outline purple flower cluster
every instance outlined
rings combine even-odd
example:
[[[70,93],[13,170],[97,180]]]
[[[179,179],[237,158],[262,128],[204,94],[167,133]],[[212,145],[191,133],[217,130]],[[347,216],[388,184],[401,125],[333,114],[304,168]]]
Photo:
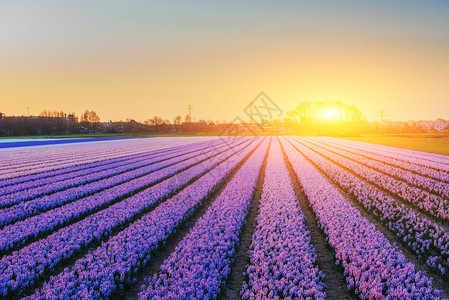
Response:
[[[384,163],[374,159],[368,158],[353,151],[346,150],[318,142],[318,146],[322,147],[327,150],[366,166],[378,171],[391,177],[404,181],[409,184],[439,195],[441,197],[449,197],[449,184],[441,181],[417,174],[409,170],[407,170]],[[307,141],[312,141],[315,145],[318,141],[308,138]]]
[[[383,188],[409,202],[424,211],[438,218],[445,220],[449,220],[449,200],[443,198],[416,187],[410,185],[402,181],[368,167],[360,163],[355,162],[351,159],[347,158],[323,148],[318,147],[311,143],[301,139],[302,142],[312,149],[331,159],[333,161],[349,169],[353,172],[370,182]]]
[[[32,216],[50,209],[70,202],[79,198],[87,196],[109,188],[113,188],[117,185],[132,180],[136,180],[133,182],[147,182],[149,178],[156,180],[160,180],[165,177],[156,177],[151,173],[160,170],[168,175],[174,172],[178,172],[192,164],[197,162],[196,156],[202,155],[208,152],[208,148],[200,151],[188,154],[171,157],[167,157],[167,160],[156,162],[150,165],[142,167],[123,173],[84,185],[72,188],[49,195],[45,196],[1,210],[0,211],[0,226],[7,225],[26,217]]]
[[[212,176],[204,175],[173,197],[158,206],[151,212],[144,215],[138,220],[96,249],[91,251],[84,257],[78,260],[72,268],[67,268],[59,275],[51,278],[49,282],[45,283],[42,289],[38,291],[28,299],[39,299],[60,298],[64,299],[75,298],[91,299],[102,298],[108,298],[125,285],[134,282],[138,271],[149,262],[153,253],[175,230],[193,214],[199,205],[209,197],[211,193],[215,191],[234,168],[248,155],[253,151],[257,144],[253,143],[244,149],[241,155],[232,155],[224,168],[214,167],[209,173],[217,173]]]
[[[252,242],[249,253],[250,261],[245,276],[248,280],[244,282],[241,294],[243,299],[280,299],[288,298],[293,299],[310,297],[314,299],[325,299],[323,276],[316,264],[316,253],[310,242],[310,234],[304,222],[304,216],[299,208],[291,179],[285,163],[279,141],[275,138],[271,145],[267,163],[256,228],[252,238]]]
[[[122,226],[140,214],[145,210],[171,195],[180,188],[217,165],[213,159],[209,158],[202,163],[184,171],[158,184],[95,214],[87,217],[81,221],[57,231],[45,239],[36,242],[8,256],[2,258],[0,262],[0,295],[6,295],[19,292],[30,285],[47,271],[52,271],[57,264],[83,249],[93,242],[109,236],[113,230]],[[235,151],[227,150],[227,155],[234,155]],[[237,147],[236,151],[241,151],[243,147]]]
[[[268,137],[262,144],[237,172],[207,211],[197,222],[190,232],[178,245],[175,250],[166,261],[162,264],[160,272],[153,277],[146,279],[146,285],[139,294],[139,299],[207,299],[216,297],[230,272],[230,265],[234,258],[236,245],[238,241],[241,228],[245,220],[256,185],[260,170],[269,145]]]
[[[206,159],[213,160],[214,156],[210,153],[204,153],[201,159],[194,162],[190,160],[188,165],[182,162],[163,169],[160,169],[148,175],[125,182],[104,190],[91,196],[86,197],[37,215],[7,226],[0,230],[0,253],[21,244],[25,243],[29,239],[50,231],[56,227],[68,223],[72,220],[79,217],[95,211],[113,202],[117,199],[131,194],[135,191],[158,182],[182,170]],[[229,155],[226,147],[223,151],[224,156]],[[243,145],[232,145],[240,150]],[[200,168],[204,165],[200,164]]]
[[[83,176],[77,177],[72,176],[70,173],[65,175],[65,178],[60,181],[53,181],[53,178],[42,180],[48,183],[37,187],[32,187],[35,183],[35,181],[29,182],[22,184],[25,188],[18,192],[7,194],[9,195],[0,196],[0,207],[8,206],[31,199],[39,197],[78,186],[83,185],[82,189],[89,183],[111,177],[156,163],[172,157],[170,153],[163,158],[146,158],[130,159],[124,162],[117,163],[105,168],[105,170],[95,172],[95,170],[88,174]]]
[[[151,158],[154,164],[155,158],[162,160],[167,159],[169,153],[172,156],[181,153],[186,154],[191,146],[183,146],[185,147],[170,148],[159,151],[152,151],[116,158],[103,160],[99,162],[90,163],[79,166],[64,168],[64,173],[59,175],[49,176],[47,172],[29,175],[33,179],[23,180],[26,176],[20,177],[9,180],[0,181],[0,185],[2,188],[0,192],[0,208],[5,201],[4,195],[17,193],[8,197],[11,198],[30,199],[44,194],[79,185],[88,183],[100,179],[118,174],[124,171],[117,167],[128,166],[128,170],[132,169],[132,164],[140,163]],[[46,185],[42,190],[36,189],[30,190],[30,189],[43,186]],[[193,151],[203,150],[195,146]],[[29,190],[21,194],[16,192],[23,190]],[[14,183],[14,179],[17,181],[20,180],[20,183]],[[114,172],[110,172],[109,169],[115,169]],[[136,164],[137,168],[143,164]],[[17,199],[15,202],[21,201]]]
[[[378,189],[327,159],[299,144],[295,146],[312,161],[327,175],[350,195],[360,203],[365,209],[382,222],[394,233],[401,242],[420,258],[426,259],[428,265],[444,276],[449,273],[449,234],[440,226],[434,223],[430,220],[421,216]]]
[[[189,144],[214,139],[214,137],[193,137],[184,139],[172,138],[132,139],[101,142],[97,142],[86,144],[74,144],[61,146],[43,147],[37,147],[22,149],[1,149],[2,155],[0,161],[0,179],[16,178],[22,176],[73,166],[126,155],[130,155],[159,149]]]
[[[388,156],[385,155],[384,151],[380,150],[373,149],[369,149],[369,151],[365,149],[361,149],[355,145],[352,145],[349,143],[340,142],[340,143],[333,142],[333,140],[328,138],[315,138],[314,140],[318,141],[322,141],[329,145],[333,145],[351,152],[357,154],[362,155],[370,159],[376,160],[402,169],[411,171],[417,174],[420,174],[438,180],[449,183],[449,172],[445,172],[425,165],[418,159],[411,157],[404,160],[404,156],[399,153],[397,154],[393,153]],[[448,159],[447,159],[449,164],[449,157]]]
[[[114,146],[109,149],[102,143],[94,143],[90,145],[74,144],[62,147],[48,147],[20,150],[14,149],[13,154],[9,151],[2,150],[3,158],[0,162],[0,178],[4,179],[17,177],[31,175],[67,167],[79,165],[116,157],[128,154],[135,154],[152,150],[153,146],[144,144],[140,145],[133,141],[129,141],[128,145],[121,143],[114,143]],[[15,164],[11,163],[14,160]]]
[[[440,290],[435,290],[432,286],[432,281],[422,273],[416,271],[413,264],[409,263],[396,246],[390,244],[384,235],[375,229],[374,225],[361,215],[359,211],[351,205],[339,191],[321,175],[317,169],[304,158],[300,153],[284,140],[283,144],[290,161],[316,215],[318,224],[323,229],[329,243],[335,250],[336,262],[343,267],[348,289],[353,291],[360,299],[378,299],[382,298],[393,299],[415,298],[438,299],[441,294]]]
[[[13,186],[30,181],[38,181],[43,179],[52,177],[56,179],[60,177],[56,176],[63,176],[68,173],[82,174],[79,172],[88,171],[88,169],[106,165],[112,162],[122,160],[126,160],[128,156],[122,156],[118,158],[110,158],[104,157],[104,159],[98,161],[67,167],[65,167],[53,170],[45,171],[27,175],[0,180],[0,188],[9,186]],[[135,155],[141,155],[140,153]]]
[[[348,140],[343,141],[335,138],[326,138],[337,142],[355,146],[361,148],[375,151],[379,151],[383,155],[388,157],[392,157],[411,162],[420,165],[442,171],[449,172],[449,157],[446,155],[442,155],[438,154],[412,150],[400,148],[391,147],[380,145]]]

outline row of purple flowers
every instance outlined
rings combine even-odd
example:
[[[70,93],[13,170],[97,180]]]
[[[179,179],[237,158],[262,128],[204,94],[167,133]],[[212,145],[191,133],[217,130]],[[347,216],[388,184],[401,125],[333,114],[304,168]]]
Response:
[[[396,179],[390,176],[363,165],[345,157],[339,155],[328,150],[322,149],[302,139],[300,140],[312,149],[324,155],[333,161],[351,170],[351,171],[365,179],[371,183],[380,187],[394,194],[433,216],[445,220],[449,220],[449,201],[443,198],[416,187],[410,185],[402,181]]]
[[[177,157],[187,157],[192,154],[198,153],[207,148],[203,146],[204,147],[196,147],[188,151],[174,152],[170,151],[161,155],[154,155],[150,153],[143,157],[133,158],[107,166],[104,170],[97,172],[91,169],[87,170],[88,174],[78,177],[73,174],[65,174],[61,181],[54,177],[43,181],[47,181],[46,185],[42,185],[33,188],[36,182],[37,181],[27,182],[21,185],[23,190],[21,191],[2,196],[0,196],[0,207],[8,206],[31,199],[57,192],[82,185],[86,185],[90,183],[121,174],[130,171]],[[219,143],[216,147],[223,147],[223,143]]]
[[[208,152],[204,152],[199,160],[192,161],[192,160],[181,162],[173,165],[169,167],[160,169],[145,176],[131,180],[104,190],[91,196],[86,197],[37,215],[7,226],[0,230],[0,253],[25,243],[29,240],[42,235],[47,232],[51,232],[55,228],[69,223],[74,220],[93,212],[113,203],[118,199],[128,196],[139,190],[152,185],[169,177],[184,169],[188,168],[214,156]],[[237,148],[241,148],[243,145],[232,145]],[[225,153],[227,148],[221,152]]]
[[[295,145],[327,175],[362,205],[365,209],[392,231],[402,243],[420,258],[426,260],[427,264],[437,272],[444,276],[449,272],[449,234],[440,226],[428,219],[421,216],[411,209],[402,204],[397,202],[394,198],[385,193],[322,156],[312,151],[301,145],[297,144]]]
[[[258,144],[253,143],[242,151],[232,156],[226,161],[211,170],[176,195],[159,205],[152,211],[144,215],[115,236],[103,243],[96,249],[91,251],[84,257],[76,261],[72,268],[67,268],[60,274],[53,277],[29,299],[47,299],[57,297],[68,299],[79,299],[108,298],[128,284],[134,283],[140,270],[149,263],[154,253],[158,248],[184,222],[196,211],[200,204],[204,202],[223,182],[230,173]]]
[[[0,179],[10,179],[63,168],[99,161],[104,159],[129,155],[171,147],[183,145],[192,144],[200,138],[187,138],[174,140],[174,138],[153,138],[151,139],[131,139],[91,143],[87,144],[72,144],[65,146],[58,146],[33,149],[15,149],[11,151],[2,150],[2,159],[0,159]]]
[[[402,160],[411,162],[427,167],[446,172],[449,172],[449,159],[447,155],[443,155],[432,153],[412,150],[401,148],[390,147],[382,145],[346,140],[343,141],[339,139],[333,138],[327,138],[339,143],[347,144],[355,147],[376,151],[380,151],[384,156],[391,157],[395,157]]]
[[[169,152],[188,151],[193,148],[194,149],[201,145],[207,146],[207,143],[212,143],[213,141],[202,142],[189,144],[167,148],[171,145],[168,142],[162,149],[153,150],[156,146],[146,145],[144,149],[136,148],[139,149],[129,153],[123,150],[123,153],[120,147],[116,152],[110,153],[108,152],[103,154],[102,157],[90,162],[79,164],[71,165],[67,163],[74,161],[73,158],[67,158],[65,157],[61,158],[66,164],[62,167],[55,169],[35,173],[16,177],[13,178],[0,180],[0,187],[5,187],[11,185],[11,186],[29,181],[39,180],[52,177],[54,181],[59,180],[64,177],[56,177],[59,176],[65,176],[68,172],[73,176],[78,176],[84,174],[81,172],[88,172],[92,169],[97,167],[109,165],[112,163],[140,157],[145,156],[149,153],[160,156]],[[115,149],[115,146],[110,148]]]
[[[428,195],[436,194],[441,197],[449,197],[449,184],[435,179],[424,176],[402,168],[396,167],[374,159],[368,158],[354,152],[338,148],[337,147],[321,143],[317,144],[315,140],[311,140],[317,145],[348,159],[352,160],[363,165],[385,174],[390,177],[394,178],[429,192]],[[398,184],[394,182],[396,186]],[[406,184],[405,187],[409,187]]]
[[[169,159],[136,169],[111,177],[97,181],[81,186],[69,189],[23,203],[4,209],[0,210],[0,226],[7,225],[24,218],[39,214],[52,208],[57,207],[75,200],[115,186],[134,179],[146,180],[144,176],[161,169],[168,174],[173,171],[177,172],[180,170],[176,163],[180,163],[187,168],[190,164],[195,163],[195,156],[202,155],[209,151],[205,149],[197,152],[185,155],[176,156]]]
[[[384,151],[375,149],[361,149],[355,145],[348,143],[347,144],[343,142],[337,143],[331,139],[325,138],[318,138],[314,139],[325,143],[328,145],[338,146],[337,147],[365,157],[371,159],[387,164],[425,176],[448,183],[449,183],[449,172],[442,171],[422,164],[422,162],[418,159],[410,157],[404,160],[404,156],[399,153],[397,154],[393,153],[388,156],[384,156]]]
[[[59,147],[46,147],[31,151],[27,151],[13,150],[18,153],[15,155],[7,155],[1,160],[0,171],[0,177],[2,180],[15,178],[63,168],[70,166],[74,166],[93,162],[116,156],[121,156],[124,154],[133,154],[148,151],[150,147],[138,146],[132,142],[124,148],[123,145],[114,144],[114,146],[108,149],[101,143],[95,143],[89,146],[88,148],[81,144],[71,145],[66,146],[62,149]],[[12,164],[12,160],[17,163]]]
[[[0,192],[0,197],[12,193],[45,185],[49,185],[53,191],[57,190],[54,185],[65,181],[64,185],[67,187],[71,187],[104,178],[100,172],[130,164],[144,160],[158,158],[164,159],[168,154],[183,153],[188,153],[191,147],[187,146],[174,149],[172,148],[165,149],[161,151],[147,151],[142,153],[124,156],[116,158],[105,159],[99,162],[89,163],[72,167],[64,168],[64,173],[52,176],[45,172],[27,176],[34,179],[30,180],[27,180],[22,177],[14,178],[21,181],[18,183],[11,182],[14,180],[8,180],[0,181],[0,187],[2,188]],[[193,151],[198,150],[202,150],[195,147]],[[4,183],[9,181],[9,185]],[[111,176],[114,174],[105,174]],[[27,198],[32,198],[31,195]]]
[[[284,160],[282,150],[279,142],[276,138],[271,145],[266,167],[265,175],[259,209],[259,213],[256,220],[257,224],[253,235],[249,253],[250,262],[247,269],[241,294],[243,299],[283,299],[287,298],[294,299],[310,297],[314,299],[325,299],[326,295],[324,291],[323,274],[319,271],[316,261],[316,254],[311,242],[310,234],[304,222],[305,218],[297,204],[297,199],[289,173]]]
[[[214,298],[218,295],[226,280],[234,257],[240,233],[246,217],[258,180],[260,171],[270,143],[270,138],[266,138],[259,147],[237,172],[207,211],[197,222],[188,234],[177,246],[175,250],[170,256],[160,267],[160,272],[151,277],[146,279],[146,283],[139,295],[139,299],[207,299]]]
[[[327,181],[311,163],[287,142],[284,142],[285,150],[300,182],[316,215],[318,224],[324,232],[330,245],[335,249],[336,263],[342,266],[346,278],[347,288],[362,299],[378,299],[382,298],[391,299],[415,298],[438,299],[442,292],[432,287],[432,280],[426,277],[424,273],[416,271],[413,264],[408,261],[395,245],[390,244],[386,237],[376,229],[374,225],[361,215],[359,211],[350,204],[334,185]]]
[[[49,236],[7,256],[3,257],[0,263],[0,276],[1,288],[3,295],[16,294],[33,283],[47,273],[51,273],[55,266],[66,260],[95,242],[106,238],[114,231],[126,225],[131,219],[135,218],[174,193],[179,189],[217,165],[210,157],[204,161],[200,165],[196,165],[166,180],[122,201],[69,226],[63,228]],[[233,155],[234,151],[228,150],[227,155]],[[244,145],[235,150],[240,152]],[[45,226],[44,221],[41,226]],[[95,202],[91,201],[93,206]]]
[[[111,177],[156,163],[173,157],[167,154],[165,158],[143,158],[131,159],[124,162],[116,163],[98,172],[92,171],[93,172],[79,177],[72,177],[70,173],[65,175],[64,178],[59,180],[51,178],[48,180],[42,180],[47,182],[46,184],[34,187],[35,181],[23,183],[20,191],[1,196],[0,197],[0,207],[5,207],[29,200],[65,190],[87,184],[107,178]]]

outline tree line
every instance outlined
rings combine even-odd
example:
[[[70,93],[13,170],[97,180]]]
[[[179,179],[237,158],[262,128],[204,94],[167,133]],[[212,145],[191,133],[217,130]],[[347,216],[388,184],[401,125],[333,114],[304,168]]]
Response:
[[[156,133],[187,132],[191,133],[196,132],[213,132],[219,130],[219,126],[215,122],[208,120],[200,120],[193,123],[189,115],[183,118],[179,115],[175,116],[172,122],[157,116],[147,119],[143,122],[139,122],[132,119],[128,119],[124,121],[106,122],[101,122],[100,116],[94,110],[87,110],[79,116],[74,113],[67,113],[63,111],[48,110],[44,110],[37,116],[6,116],[0,112],[0,136],[21,136],[44,135],[86,134],[109,133]]]
[[[192,121],[189,115],[184,116],[178,115],[171,121],[158,116],[151,117],[142,122],[131,119],[123,121],[116,121],[102,122],[100,117],[94,110],[87,110],[79,116],[74,113],[66,113],[62,111],[43,110],[38,116],[5,116],[0,113],[0,136],[53,135],[78,134],[95,134],[99,133],[116,134],[140,134],[153,133],[157,134],[180,133],[213,133],[219,135],[225,133],[255,135],[278,134],[345,136],[357,135],[365,133],[383,133],[387,134],[408,133],[420,133],[436,131],[449,135],[449,121],[441,119],[433,121],[418,121],[394,122],[387,120],[368,121],[365,115],[355,106],[336,100],[310,101],[300,102],[295,109],[287,112],[283,119],[270,120],[268,119],[257,122],[240,123],[236,124],[224,121],[220,123],[209,120]]]

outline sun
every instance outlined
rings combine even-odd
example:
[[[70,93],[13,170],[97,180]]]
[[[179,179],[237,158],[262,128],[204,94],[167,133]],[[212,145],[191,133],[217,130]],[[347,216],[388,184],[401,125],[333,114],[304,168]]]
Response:
[[[339,116],[339,112],[336,109],[332,108],[328,108],[324,110],[323,110],[322,114],[322,118],[325,120],[330,121],[334,121],[338,120]]]

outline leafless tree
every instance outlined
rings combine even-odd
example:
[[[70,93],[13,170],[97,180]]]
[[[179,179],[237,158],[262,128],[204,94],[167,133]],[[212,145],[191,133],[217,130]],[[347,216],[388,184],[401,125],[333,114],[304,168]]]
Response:
[[[158,116],[154,116],[153,118],[145,120],[144,123],[146,125],[148,125],[153,126],[156,132],[159,132],[160,127],[169,123],[169,121],[167,120],[165,120]]]
[[[95,135],[96,132],[96,128],[99,122],[100,122],[100,118],[95,111],[91,110],[93,111],[86,110],[81,116],[81,122],[84,123],[89,126],[90,125],[91,125]]]
[[[179,131],[181,123],[182,123],[182,117],[179,115],[177,115],[174,119],[173,123],[176,129],[176,131]]]

